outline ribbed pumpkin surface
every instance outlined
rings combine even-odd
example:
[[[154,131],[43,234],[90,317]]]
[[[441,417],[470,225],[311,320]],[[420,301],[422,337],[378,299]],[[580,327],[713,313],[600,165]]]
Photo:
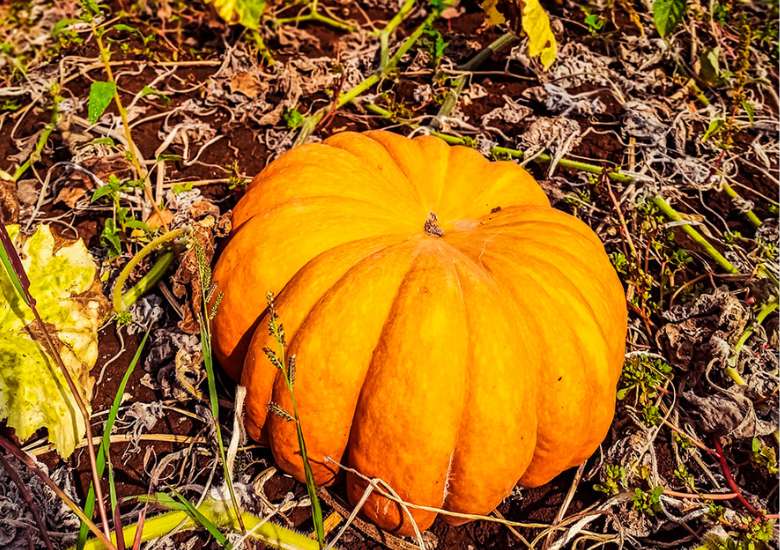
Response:
[[[590,456],[606,434],[614,412],[615,390],[624,355],[627,315],[622,288],[597,236],[583,222],[550,207],[542,190],[527,172],[512,162],[490,162],[468,147],[451,147],[435,137],[408,138],[380,131],[337,134],[321,143],[301,146],[280,157],[255,178],[233,213],[234,234],[218,262],[214,278],[224,297],[214,323],[215,349],[223,366],[247,388],[246,425],[251,436],[267,440],[280,467],[302,481],[304,477],[294,424],[267,411],[271,401],[291,411],[288,389],[262,350],[276,345],[267,331],[266,293],[275,292],[278,313],[297,361],[295,391],[307,446],[318,484],[331,481],[338,467],[325,457],[387,482],[408,502],[481,515],[491,512],[516,485],[538,486]],[[373,493],[363,513],[383,528],[409,534],[412,526],[398,506]],[[347,475],[349,497],[356,502],[366,486],[357,476]],[[435,513],[413,511],[421,530],[432,524]]]

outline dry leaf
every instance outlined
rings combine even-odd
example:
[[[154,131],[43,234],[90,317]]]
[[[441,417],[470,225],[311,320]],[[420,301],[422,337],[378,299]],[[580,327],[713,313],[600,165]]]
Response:
[[[62,203],[74,209],[78,201],[85,197],[87,193],[85,189],[80,187],[63,187],[59,192],[55,199],[55,203]]]
[[[237,72],[231,77],[229,86],[232,93],[240,93],[251,99],[256,98],[262,91],[261,83],[259,81],[256,75],[245,71]]]
[[[16,223],[18,220],[20,206],[15,191],[16,186],[13,181],[0,180],[0,223],[7,223],[5,224]]]
[[[149,227],[150,229],[154,230],[164,226],[169,226],[173,220],[173,213],[166,209],[151,213],[149,217],[144,221]]]

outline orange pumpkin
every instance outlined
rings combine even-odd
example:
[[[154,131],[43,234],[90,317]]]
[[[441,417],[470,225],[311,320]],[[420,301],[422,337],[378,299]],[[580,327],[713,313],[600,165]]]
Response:
[[[267,292],[278,293],[275,306],[288,335],[288,353],[297,356],[295,395],[316,482],[331,483],[340,463],[387,482],[406,502],[474,514],[489,514],[516,485],[537,486],[587,459],[603,439],[613,418],[616,386],[623,360],[628,317],[622,287],[597,236],[581,221],[550,206],[541,188],[525,170],[512,162],[490,162],[470,148],[449,146],[437,137],[407,138],[384,131],[338,133],[323,142],[295,148],[272,163],[256,177],[233,212],[234,233],[215,268],[215,281],[224,295],[214,323],[215,349],[224,368],[247,388],[246,425],[251,437],[267,440],[280,467],[300,480],[305,480],[294,424],[268,411],[269,401],[291,411],[290,395],[282,377],[262,351],[276,346],[268,331]],[[374,492],[362,512],[379,526],[404,534],[412,533],[410,521],[398,505]],[[358,501],[366,485],[359,476],[347,475],[348,497]],[[421,530],[433,523],[436,513],[415,509],[412,514]]]

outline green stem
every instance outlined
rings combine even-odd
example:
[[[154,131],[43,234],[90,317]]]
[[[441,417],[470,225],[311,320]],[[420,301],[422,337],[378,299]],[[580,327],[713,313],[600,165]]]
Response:
[[[133,270],[145,257],[164,244],[174,240],[185,233],[189,229],[185,228],[179,228],[170,231],[159,236],[151,241],[135,254],[122,270],[118,276],[112,292],[112,301],[115,313],[119,314],[125,312],[127,306],[124,298],[122,292],[123,287]],[[134,294],[135,287],[129,292]],[[165,271],[157,274],[158,278]],[[147,280],[146,285],[150,284]],[[128,304],[132,304],[131,300]]]
[[[581,161],[570,159],[563,157],[558,162],[558,166],[565,168],[598,175],[606,174],[612,181],[623,183],[630,183],[634,181],[634,177],[629,174],[625,174],[610,168]],[[504,155],[508,157],[520,160],[524,158],[525,152],[500,146],[496,146],[491,149],[492,153],[499,156]],[[539,163],[548,163],[552,161],[553,157],[546,153],[542,153],[535,156],[533,160]]]
[[[758,313],[754,322],[745,330],[736,343],[731,357],[726,368],[726,371],[730,378],[738,385],[745,385],[745,382],[736,368],[737,362],[742,349],[749,338],[753,333],[763,322],[769,315],[778,309],[778,303],[777,298],[773,296],[766,302],[762,306]]]
[[[414,6],[414,0],[406,0],[399,10],[394,16],[379,33],[380,45],[380,69],[384,69],[389,61],[389,37],[394,31],[405,19],[408,14]]]
[[[389,110],[379,106],[373,103],[367,102],[367,103],[360,104],[367,110],[384,118],[395,120],[399,120],[395,116],[393,112]],[[404,125],[414,128],[419,126],[411,123],[403,122]]]
[[[312,472],[297,406],[297,401],[294,390],[294,362],[288,362],[286,351],[286,343],[282,326],[279,322],[272,296],[269,292],[268,299],[270,314],[269,331],[275,338],[279,347],[278,360],[278,366],[282,373],[290,395],[293,412],[292,417],[296,425],[296,432],[305,476],[307,491],[310,499],[312,511],[312,520],[314,524],[316,537],[320,547],[324,546],[324,528],[321,505],[318,496],[316,483]]]
[[[318,542],[299,533],[258,517],[248,512],[243,512],[241,518],[247,530],[248,537],[271,547],[286,550],[319,550]],[[178,527],[187,530],[197,529],[198,525],[187,512],[180,510],[175,510],[158,515],[152,518],[146,519],[142,527],[141,542],[145,542],[168,535]],[[204,517],[219,527],[236,529],[237,525],[237,519],[216,502],[208,500],[196,509]],[[136,535],[137,523],[125,527],[121,532],[126,545],[132,545]],[[105,544],[97,539],[90,539],[85,546],[85,550],[106,550]],[[112,533],[112,542],[116,540],[116,535]]]
[[[231,470],[226,457],[225,447],[219,420],[219,405],[213,361],[212,344],[209,306],[214,288],[211,269],[203,248],[196,239],[193,244],[196,252],[201,291],[201,304],[202,310],[198,315],[198,321],[200,326],[201,344],[203,362],[207,375],[209,402],[218,448],[220,460],[223,470],[224,480],[229,492],[235,515],[241,528],[241,532],[245,534],[245,528],[242,519],[240,506],[234,490]]]
[[[318,4],[317,0],[313,0],[308,7],[308,13],[292,17],[280,18],[275,19],[273,23],[278,26],[292,23],[296,24],[301,22],[314,21],[325,24],[342,31],[351,32],[355,30],[354,26],[338,19],[321,14],[318,9]]]
[[[56,128],[59,115],[57,104],[58,98],[55,97],[52,109],[51,121],[45,126],[36,143],[34,150],[23,164],[16,169],[12,176],[12,181],[16,183],[26,171],[36,162],[41,158],[41,154],[53,131]]]
[[[103,43],[103,31],[97,28],[94,18],[92,24],[92,30],[99,52],[100,59],[104,66],[104,71],[108,81],[114,83],[114,91],[113,100],[120,117],[128,154],[131,163],[138,179],[142,184],[143,192],[147,201],[151,204],[153,210],[159,219],[164,220],[153,194],[149,174],[144,165],[143,158],[140,150],[133,139],[128,114],[121,100],[119,87],[114,76],[110,60],[110,52]],[[163,221],[163,226],[167,231],[168,227],[167,222]]]
[[[471,71],[477,68],[488,59],[492,55],[504,49],[512,44],[518,37],[514,32],[508,31],[495,40],[485,48],[480,51],[471,59],[458,68],[463,71]],[[437,118],[448,117],[456,105],[459,97],[465,85],[467,78],[467,74],[463,74],[454,79],[454,87],[449,90],[437,114]]]
[[[738,207],[746,202],[727,181],[722,181],[721,187],[726,194],[731,198]],[[762,221],[758,217],[753,211],[752,209],[747,209],[742,212],[754,227],[758,228],[762,225]]]
[[[675,210],[662,196],[658,195],[653,198],[654,203],[671,221],[687,222],[680,226],[685,233],[705,250],[711,258],[715,260],[726,271],[733,274],[739,273],[736,267],[732,264],[716,249],[710,244],[702,234],[685,220],[680,213]]]
[[[405,40],[385,65],[345,93],[339,94],[333,105],[319,110],[305,119],[295,143],[300,144],[311,134],[318,124],[327,113],[340,108],[353,101],[376,84],[396,67],[405,54],[409,51],[432,22],[439,16],[439,12],[434,9],[426,18]]]
[[[725,372],[734,383],[739,386],[745,386],[746,382],[737,369],[731,366],[727,366],[725,369]]]
[[[304,15],[286,18],[281,18],[276,20],[276,24],[280,25],[292,23],[298,23],[310,21],[314,21],[322,23],[343,31],[350,32],[354,31],[353,27],[346,23],[330,17],[323,15],[318,12],[314,12]]]
[[[154,287],[157,283],[168,270],[173,262],[174,258],[174,253],[169,251],[164,253],[158,257],[150,270],[132,287],[126,292],[121,297],[123,312],[131,306],[141,297]]]
[[[434,11],[428,15],[424,21],[409,35],[383,68],[373,74],[344,94],[340,94],[336,102],[337,109],[351,102],[363,93],[369,89],[388,73],[394,69],[403,57],[412,47],[424,32],[438,16],[438,12]]]
[[[566,158],[559,159],[558,165],[565,168],[581,171],[598,175],[606,173],[611,180],[622,183],[629,183],[634,181],[634,177],[629,174],[624,174],[606,167]],[[520,160],[524,159],[525,155],[525,151],[498,146],[495,146],[491,148],[491,154],[501,157],[505,157]],[[472,141],[468,139],[439,132],[430,132],[434,135],[451,144],[472,146]],[[553,157],[545,152],[534,157],[534,161],[540,163],[547,163],[551,162]]]
[[[518,40],[518,36],[512,31],[508,31],[500,36],[486,47],[479,52],[472,58],[461,66],[460,69],[464,71],[471,71],[479,67],[493,55],[503,50],[511,45]]]
[[[275,61],[261,34],[256,30],[249,30],[249,37],[254,41],[259,53],[265,62],[272,66]]]

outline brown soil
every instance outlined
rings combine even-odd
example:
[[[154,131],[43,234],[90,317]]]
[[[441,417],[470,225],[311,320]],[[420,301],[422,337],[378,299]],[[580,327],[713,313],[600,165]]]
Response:
[[[230,175],[225,169],[235,162],[242,174],[252,177],[269,161],[269,151],[257,137],[262,130],[252,120],[231,121],[230,112],[220,106],[204,120],[225,137],[208,148],[197,163],[189,167],[178,161],[168,162],[169,176],[178,180],[217,179]],[[148,493],[150,467],[156,460],[182,448],[179,444],[156,441],[142,443],[138,452],[127,442],[111,446],[119,498]],[[507,519],[528,522],[553,522],[574,477],[571,470],[544,487],[522,491],[522,497],[508,499],[498,509]],[[523,547],[506,527],[482,521],[453,528],[439,518],[432,530],[439,541],[438,549],[497,549]],[[488,95],[464,108],[464,115],[477,122],[482,115],[504,104],[503,96],[517,98],[533,83],[502,74],[504,60],[497,54],[480,69],[485,72],[472,80],[485,88]],[[484,47],[500,34],[496,29],[482,30],[483,17],[473,3],[466,3],[465,14],[436,26],[447,37],[454,35],[446,52],[457,65],[474,55],[463,36],[470,36]],[[125,351],[109,365],[102,383],[94,390],[93,411],[107,410],[141,338],[125,336]],[[619,165],[626,162],[624,145],[612,133],[591,133],[571,153]],[[89,247],[97,247],[104,219],[93,213],[72,212],[63,204],[52,204],[45,209],[48,215],[65,215]],[[203,52],[203,58],[219,60],[223,54],[219,31],[199,20],[185,26],[185,35],[195,39],[194,48]],[[204,434],[204,423],[168,410],[147,432],[197,437]],[[303,43],[297,55],[310,57],[337,56],[338,33],[322,26],[306,26],[319,42]],[[139,363],[126,389],[133,398],[125,403],[151,403],[170,398],[142,383],[144,376],[156,377],[155,367],[148,371]],[[145,159],[152,159],[161,142],[162,120],[158,118],[134,127],[134,137]],[[754,231],[721,193],[707,192],[704,196],[708,206],[727,219],[729,225],[749,236]],[[70,160],[72,153],[61,129],[55,132],[37,170],[42,174],[57,161]],[[279,501],[288,491],[304,496],[305,487],[278,473],[264,488],[271,501]],[[100,334],[100,358],[93,372],[96,378],[105,362],[121,349],[113,323]],[[242,190],[221,184],[202,187],[202,192],[227,212]],[[590,481],[582,481],[567,511],[570,515],[603,498]],[[593,119],[578,119],[584,128],[592,123],[613,124],[622,116],[621,108],[608,93],[598,95],[608,109]],[[70,461],[79,483],[77,491],[83,498],[90,480],[86,451],[80,449]],[[49,113],[38,107],[28,114],[15,137],[34,135],[49,120]],[[371,123],[341,112],[318,135],[345,129],[365,130]],[[177,71],[180,87],[204,81],[217,67],[190,67]],[[144,116],[170,111],[202,91],[174,95],[168,103],[151,104]],[[124,79],[123,98],[136,93],[155,76],[150,68],[144,68],[136,79]],[[69,81],[62,93],[66,97],[87,98],[91,81],[82,76]],[[739,178],[754,189],[774,197],[776,190],[748,167]],[[268,449],[253,449],[247,473],[257,473],[274,462]],[[348,536],[349,548],[362,549],[382,547],[353,529]],[[609,53],[609,41],[593,38],[580,29],[578,36],[567,36],[568,40],[580,39],[594,49]],[[394,102],[409,101],[414,87],[408,80],[392,89]],[[310,529],[309,510],[299,509],[288,517],[301,530]],[[0,135],[0,158],[6,158],[17,151],[7,131]],[[658,456],[663,475],[671,476],[674,464],[667,452]],[[497,123],[497,129],[514,136],[521,135],[527,126]],[[73,47],[69,54],[96,57],[94,45]],[[231,403],[233,387],[223,379],[220,389],[224,403]],[[155,43],[150,56],[165,58],[171,54],[163,44]],[[618,419],[604,446],[608,446],[620,436],[622,419]],[[434,115],[440,106],[435,101],[420,108],[420,114]],[[389,15],[377,7],[365,11],[373,19],[387,19]],[[52,468],[59,462],[52,453],[41,458]],[[203,456],[188,467],[204,468],[209,457]],[[596,87],[585,86],[568,90],[571,94],[593,91]],[[177,321],[175,312],[167,306],[168,327]],[[334,494],[344,500],[343,483],[331,488]],[[302,98],[302,110],[314,99],[323,100],[325,95]],[[618,9],[617,20],[630,27],[628,16]],[[542,179],[544,170],[532,163],[529,169]],[[221,408],[222,420],[233,416],[230,407]],[[533,538],[538,532],[519,528],[521,535]],[[749,482],[748,488],[760,495],[763,491]],[[768,208],[759,206],[756,212],[765,217]],[[359,20],[362,16],[352,8],[348,14]],[[131,45],[139,48],[141,43],[133,37]],[[543,105],[531,104],[535,110],[543,110]],[[737,460],[747,461],[746,456],[733,456]],[[563,169],[563,176],[574,176]],[[90,74],[98,78],[99,71]]]

